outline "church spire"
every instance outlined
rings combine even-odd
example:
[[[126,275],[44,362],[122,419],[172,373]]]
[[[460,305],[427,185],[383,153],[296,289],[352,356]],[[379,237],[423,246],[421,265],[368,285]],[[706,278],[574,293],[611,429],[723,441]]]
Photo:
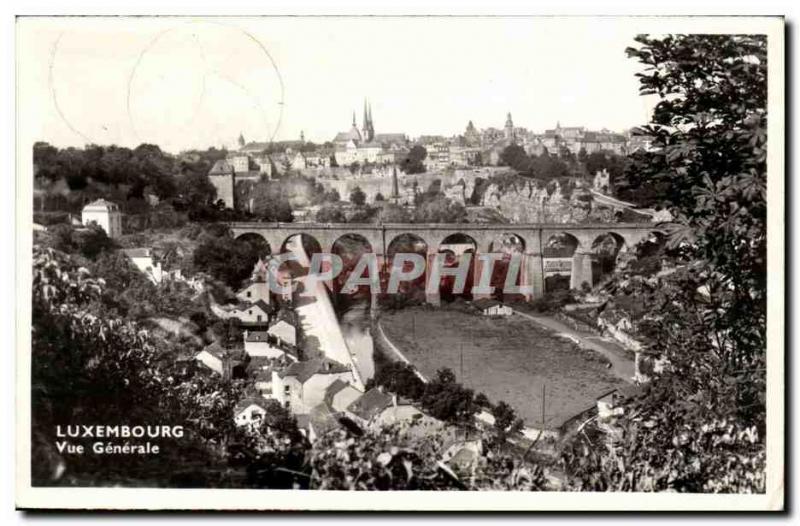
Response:
[[[352,120],[352,126],[355,127],[356,127],[356,115],[355,111],[353,111]]]
[[[362,134],[364,142],[369,142],[373,140],[374,134],[374,129],[372,121],[371,108],[367,98],[365,96],[364,103],[363,117]]]

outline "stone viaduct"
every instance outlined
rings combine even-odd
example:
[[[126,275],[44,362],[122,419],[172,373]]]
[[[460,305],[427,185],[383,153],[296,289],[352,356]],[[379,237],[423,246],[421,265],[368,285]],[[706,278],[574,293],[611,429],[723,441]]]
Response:
[[[609,234],[613,237],[619,249],[630,248],[661,230],[656,223],[599,223],[577,224],[486,224],[474,223],[452,224],[350,224],[234,222],[228,224],[235,238],[250,235],[258,235],[267,242],[272,253],[278,253],[284,250],[284,244],[292,236],[304,234],[316,240],[324,254],[331,252],[336,241],[346,235],[354,235],[368,244],[371,251],[380,256],[390,255],[392,241],[405,234],[410,234],[425,243],[429,259],[439,251],[441,246],[453,241],[444,242],[447,238],[456,234],[470,237],[477,253],[501,252],[492,245],[510,236],[516,237],[524,255],[522,267],[522,284],[532,286],[532,298],[540,297],[545,292],[545,249],[552,237],[566,234],[577,247],[572,255],[571,276],[571,288],[579,288],[584,282],[593,283],[592,261],[596,256],[595,242]]]

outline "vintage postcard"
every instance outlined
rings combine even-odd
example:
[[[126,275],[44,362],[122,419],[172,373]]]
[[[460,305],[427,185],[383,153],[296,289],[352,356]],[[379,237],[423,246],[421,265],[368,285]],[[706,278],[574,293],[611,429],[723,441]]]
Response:
[[[30,509],[412,510],[782,510],[784,503],[784,25],[781,17],[266,17],[19,17],[17,21],[17,507]]]

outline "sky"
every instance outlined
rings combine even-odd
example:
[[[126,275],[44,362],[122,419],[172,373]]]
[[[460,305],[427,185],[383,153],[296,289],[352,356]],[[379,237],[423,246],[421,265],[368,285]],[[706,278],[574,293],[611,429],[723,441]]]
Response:
[[[240,132],[247,141],[298,139],[302,130],[307,141],[322,142],[349,128],[354,110],[360,128],[365,97],[370,100],[376,133],[436,134],[448,136],[462,133],[470,119],[479,128],[502,127],[509,111],[516,125],[540,132],[559,124],[620,131],[648,122],[654,100],[639,95],[636,74],[642,67],[624,52],[634,41],[636,25],[616,19],[398,17],[234,18],[143,18],[41,18],[18,21],[18,91],[37,108],[29,123],[35,137],[61,147],[97,143],[132,147],[144,142],[157,144],[167,151],[235,145]]]

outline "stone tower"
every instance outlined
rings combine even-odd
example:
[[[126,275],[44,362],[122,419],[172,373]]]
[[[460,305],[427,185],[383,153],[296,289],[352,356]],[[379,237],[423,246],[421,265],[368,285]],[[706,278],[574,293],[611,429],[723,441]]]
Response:
[[[374,138],[374,129],[371,112],[371,107],[365,98],[364,105],[362,125],[362,137],[364,142],[371,142]]]
[[[514,140],[514,127],[510,111],[507,115],[504,131],[506,141],[511,142]]]

